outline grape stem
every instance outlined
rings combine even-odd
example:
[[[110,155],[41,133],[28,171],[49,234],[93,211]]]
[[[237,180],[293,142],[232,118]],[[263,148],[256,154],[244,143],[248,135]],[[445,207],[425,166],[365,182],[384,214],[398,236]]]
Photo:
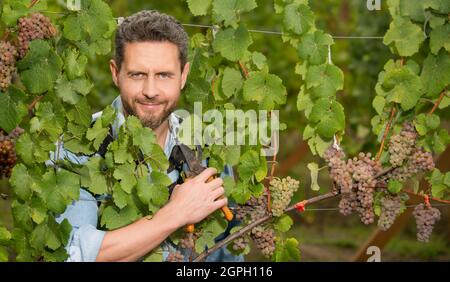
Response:
[[[40,96],[35,97],[28,107],[27,107],[29,112],[31,112],[38,102],[42,100],[43,99],[43,95],[38,95]]]
[[[442,100],[445,95],[447,88],[445,88],[441,93],[439,97],[435,103],[434,104],[433,108],[429,111],[428,115],[430,115],[434,113],[434,112],[438,107]]]
[[[249,77],[249,73],[248,71],[241,61],[239,61],[239,65],[242,70],[244,74],[246,79],[250,78]]]
[[[386,139],[391,126],[392,121],[394,117],[396,110],[395,105],[393,105],[391,109],[391,112],[390,117],[386,126],[381,143],[380,148],[376,156],[376,157],[377,162],[380,158],[383,151]]]

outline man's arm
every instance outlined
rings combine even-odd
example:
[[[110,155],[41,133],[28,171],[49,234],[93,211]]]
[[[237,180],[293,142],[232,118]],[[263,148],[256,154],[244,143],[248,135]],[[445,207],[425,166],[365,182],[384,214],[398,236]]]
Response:
[[[194,224],[202,220],[216,210],[227,204],[227,198],[219,199],[224,193],[223,183],[222,179],[218,178],[206,184],[207,179],[216,173],[216,169],[209,168],[196,177],[185,183],[174,188],[169,202],[162,208],[150,219],[143,218],[125,227],[112,231],[106,232],[99,251],[96,261],[137,261],[153,249],[158,246],[172,233],[178,229],[188,224]]]

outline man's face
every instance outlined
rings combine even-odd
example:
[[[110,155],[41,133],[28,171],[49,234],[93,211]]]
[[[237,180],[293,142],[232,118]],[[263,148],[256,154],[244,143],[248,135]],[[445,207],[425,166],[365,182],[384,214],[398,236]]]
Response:
[[[184,87],[189,69],[189,65],[187,62],[182,71],[179,56],[179,51],[176,45],[168,41],[160,42],[147,42],[140,42],[126,43],[124,50],[123,62],[119,71],[114,60],[111,60],[110,66],[114,82],[119,89],[125,115],[133,115],[139,118],[144,126],[154,129],[160,126],[175,109],[179,98],[181,89]]]

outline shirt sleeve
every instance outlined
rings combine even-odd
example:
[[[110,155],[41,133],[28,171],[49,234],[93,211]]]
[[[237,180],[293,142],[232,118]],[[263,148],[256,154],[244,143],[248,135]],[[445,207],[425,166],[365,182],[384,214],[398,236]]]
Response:
[[[65,212],[57,217],[56,220],[59,224],[66,218],[72,226],[72,230],[70,236],[66,249],[69,255],[68,262],[91,262],[95,261],[106,232],[96,229],[98,218],[98,208],[96,199],[89,193],[80,187],[80,195],[79,200],[74,202],[66,208]]]

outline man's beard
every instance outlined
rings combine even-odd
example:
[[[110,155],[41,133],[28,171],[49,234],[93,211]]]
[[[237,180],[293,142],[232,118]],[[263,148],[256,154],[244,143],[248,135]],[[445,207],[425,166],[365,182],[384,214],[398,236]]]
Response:
[[[168,102],[161,103],[162,108],[163,107],[161,114],[157,116],[153,113],[146,112],[144,116],[139,116],[133,107],[126,101],[122,100],[123,107],[127,115],[132,115],[138,117],[141,122],[144,126],[152,129],[153,130],[159,127],[169,116],[176,108],[177,102],[169,104]],[[161,102],[157,102],[150,100],[146,99],[146,100],[142,102],[149,103],[159,103]],[[134,101],[136,105],[140,101],[136,99]]]

